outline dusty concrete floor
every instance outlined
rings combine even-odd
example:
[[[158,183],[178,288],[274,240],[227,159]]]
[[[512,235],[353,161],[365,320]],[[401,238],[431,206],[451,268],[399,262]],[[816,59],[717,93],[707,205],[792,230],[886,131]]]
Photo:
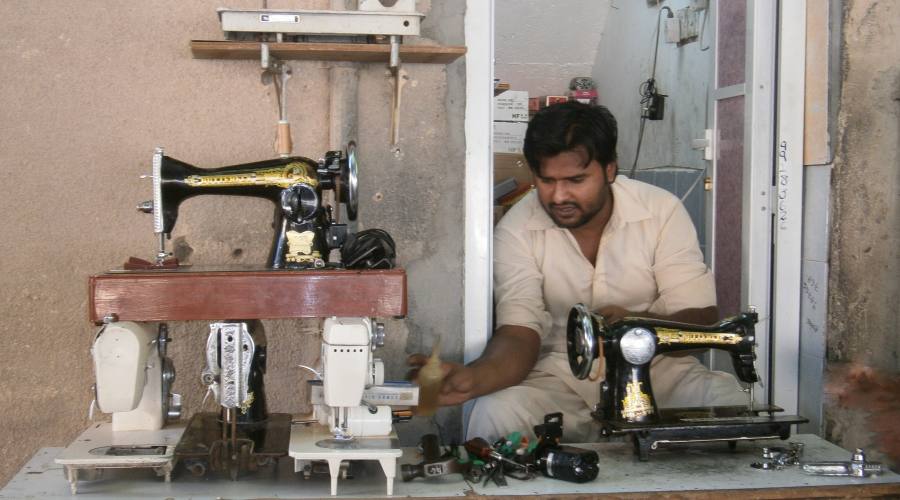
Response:
[[[187,45],[191,39],[222,39],[213,1],[135,3],[126,1],[32,2],[21,0],[0,3],[0,116],[0,211],[4,217],[1,335],[9,352],[0,367],[1,485],[40,447],[65,445],[86,426],[93,376],[88,350],[94,330],[86,318],[87,276],[121,265],[128,256],[151,257],[155,246],[150,217],[134,211],[135,204],[150,197],[149,183],[137,177],[148,172],[154,146],[164,146],[168,155],[205,168],[272,158],[277,104],[271,87],[260,83],[259,62],[194,60]],[[448,65],[406,65],[410,80],[404,92],[400,148],[388,147],[390,89],[384,65],[360,65],[358,142],[361,161],[360,227],[383,227],[397,239],[400,265],[408,269],[410,298],[408,319],[388,321],[388,345],[383,353],[391,379],[404,376],[406,354],[431,345],[433,335],[443,333],[446,358],[461,359],[463,339],[462,281],[464,61]],[[193,264],[263,264],[271,239],[272,203],[263,200],[204,197],[184,202],[172,240]],[[266,321],[269,344],[268,401],[272,411],[300,412],[307,410],[302,372],[295,365],[313,362],[319,350],[316,321]],[[288,92],[295,154],[320,158],[328,147],[328,63],[296,61]],[[188,414],[196,410],[204,392],[198,381],[206,324],[191,322],[173,325],[172,355],[179,373],[175,388],[184,395]],[[418,5],[428,16],[425,36],[439,37],[438,44],[462,45],[463,1],[453,0],[431,13],[430,1]],[[329,1],[269,0],[270,8],[329,8]],[[459,412],[450,409],[441,415],[449,432],[459,431]],[[229,7],[259,8],[259,1],[234,0]],[[427,428],[425,423],[410,425],[407,440],[415,439],[414,429]]]

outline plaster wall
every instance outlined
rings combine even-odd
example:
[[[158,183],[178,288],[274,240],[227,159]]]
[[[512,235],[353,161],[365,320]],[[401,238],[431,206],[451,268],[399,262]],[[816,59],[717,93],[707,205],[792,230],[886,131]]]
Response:
[[[153,147],[164,146],[168,155],[205,168],[272,158],[277,105],[272,87],[261,84],[258,61],[193,60],[187,43],[192,39],[222,39],[215,11],[221,2],[163,0],[150,3],[89,0],[79,2],[14,0],[0,3],[0,188],[0,210],[4,214],[3,265],[0,310],[4,320],[0,329],[7,355],[0,365],[1,485],[41,446],[64,446],[86,427],[93,377],[89,350],[95,328],[87,322],[87,276],[118,266],[129,256],[152,257],[156,245],[149,216],[134,211],[137,202],[150,198],[150,184],[137,177],[149,172]],[[387,320],[387,343],[382,353],[390,380],[404,377],[407,353],[430,349],[435,335],[442,334],[444,359],[462,359],[464,119],[464,61],[446,65],[408,64],[401,111],[401,141],[397,147],[389,147],[391,87],[386,68],[379,64],[359,64],[358,135],[361,195],[359,228],[382,227],[396,239],[400,265],[408,271],[409,306],[406,320]],[[194,265],[263,264],[271,239],[272,203],[254,199],[199,197],[184,203],[173,236],[175,253]],[[295,365],[315,363],[319,349],[319,321],[265,321],[270,353],[266,383],[270,411],[298,413],[308,411],[304,372]],[[288,114],[292,123],[295,154],[319,159],[329,147],[329,63],[293,61],[294,76],[288,83]],[[186,416],[198,410],[205,391],[199,382],[206,322],[173,323],[170,351],[178,371],[175,391],[183,394]],[[463,45],[464,0],[435,2],[421,0],[417,8],[427,15],[420,42]],[[328,0],[268,0],[269,8],[330,8]],[[437,415],[448,435],[459,433],[459,411],[450,408]],[[429,424],[415,422],[399,431],[404,442],[412,443]],[[229,7],[259,8],[260,1],[234,0]]]
[[[842,78],[832,185],[833,232],[831,236],[824,414],[826,437],[846,447],[864,447],[873,460],[883,459],[897,467],[900,462],[900,433],[896,425],[900,410],[900,337],[896,334],[900,320],[900,280],[900,164],[900,39],[897,21],[900,17],[900,3],[883,0],[849,0],[844,2],[841,68]]]
[[[591,75],[594,61],[610,10],[610,3],[623,3],[607,0],[495,0],[495,77],[509,83],[512,89],[529,91],[529,96],[554,95],[565,95],[571,77]]]

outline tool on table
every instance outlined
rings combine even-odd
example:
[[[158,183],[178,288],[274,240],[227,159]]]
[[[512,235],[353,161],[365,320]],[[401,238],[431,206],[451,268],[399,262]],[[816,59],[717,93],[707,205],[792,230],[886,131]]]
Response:
[[[534,431],[538,441],[533,453],[533,459],[537,468],[545,476],[570,482],[581,483],[591,481],[597,477],[599,470],[599,457],[596,451],[559,444],[562,435],[563,413],[553,413],[545,416],[544,423],[535,426]]]
[[[174,449],[184,430],[183,426],[171,425],[181,417],[181,395],[170,392],[176,376],[171,359],[166,356],[166,348],[170,340],[166,324],[151,325],[124,321],[119,323],[114,317],[109,317],[97,333],[91,348],[95,375],[94,396],[88,416],[92,421],[94,408],[112,415],[112,422],[93,423],[54,460],[64,466],[73,494],[77,492],[79,473],[84,471],[88,475],[106,468],[151,468],[169,482],[175,459]]]
[[[471,462],[462,462],[452,450],[442,453],[439,438],[436,434],[425,434],[419,443],[422,449],[423,461],[417,464],[401,464],[401,477],[405,483],[416,478],[425,478],[441,476],[457,473],[466,475],[471,467]]]
[[[832,476],[848,476],[865,478],[874,475],[880,475],[883,471],[882,463],[866,461],[864,449],[857,448],[853,453],[850,462],[831,461],[815,462],[809,462],[801,464],[801,468],[805,473],[813,475]]]
[[[492,481],[498,486],[507,486],[506,475],[517,479],[526,480],[534,477],[534,473],[529,465],[509,458],[499,451],[498,447],[502,446],[509,440],[502,438],[493,446],[481,437],[468,440],[463,446],[471,458],[477,458],[484,462],[481,472],[484,478],[484,485]],[[511,446],[508,451],[512,450]]]
[[[606,367],[605,380],[600,382],[600,401],[592,415],[600,424],[603,436],[632,434],[640,460],[648,460],[650,451],[662,443],[683,443],[709,441],[727,441],[731,447],[738,441],[789,437],[791,425],[809,421],[801,416],[774,416],[781,408],[771,405],[755,405],[751,386],[759,381],[754,365],[756,340],[754,327],[759,315],[752,310],[712,325],[696,325],[646,318],[628,318],[609,325],[603,315],[591,313],[583,304],[577,304],[570,311],[567,328],[567,347],[570,367],[577,378],[584,379],[589,376],[594,361],[602,351]],[[751,385],[750,398],[746,406],[726,406],[659,409],[653,394],[650,375],[650,363],[657,355],[696,349],[717,349],[727,351],[731,356],[736,374],[740,380]]]
[[[421,368],[418,373],[417,380],[419,387],[419,404],[416,409],[416,415],[428,417],[434,415],[438,407],[438,401],[444,376],[440,358],[441,340],[440,335],[432,348],[431,355],[425,364]]]
[[[766,447],[762,448],[762,456],[766,461],[750,463],[752,467],[764,470],[781,470],[786,466],[792,466],[799,465],[803,454],[804,444],[797,442],[790,442],[787,447]]]

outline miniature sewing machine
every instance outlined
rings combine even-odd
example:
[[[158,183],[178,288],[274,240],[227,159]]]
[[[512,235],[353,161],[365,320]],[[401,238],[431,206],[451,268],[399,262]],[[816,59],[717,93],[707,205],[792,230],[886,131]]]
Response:
[[[782,409],[776,406],[754,404],[752,387],[759,380],[755,368],[755,341],[754,326],[758,319],[755,312],[744,313],[712,325],[696,325],[644,318],[628,318],[610,325],[601,315],[590,313],[584,305],[578,303],[570,311],[567,328],[567,347],[570,366],[574,375],[580,379],[588,378],[595,359],[602,353],[605,363],[605,380],[599,383],[600,401],[592,414],[599,423],[603,436],[632,434],[639,460],[648,460],[650,451],[662,443],[680,443],[710,441],[726,441],[733,447],[737,441],[775,438],[788,439],[791,425],[807,422],[805,418],[797,416],[773,416]],[[731,354],[735,372],[741,381],[750,384],[749,399],[747,406],[726,406],[659,409],[656,403],[650,381],[650,364],[655,355],[696,349],[721,349]]]
[[[395,405],[407,407],[418,405],[418,388],[408,383],[384,383],[384,366],[381,360],[373,357],[373,351],[384,343],[384,327],[368,318],[354,317],[333,317],[325,319],[323,331],[321,380],[311,382],[311,400],[315,409],[315,421],[294,425],[292,429],[289,455],[295,459],[295,471],[303,471],[307,476],[313,460],[327,461],[331,482],[331,494],[335,496],[342,460],[378,460],[385,474],[387,495],[392,495],[397,459],[403,454],[392,425],[394,421],[410,418],[407,411],[395,415],[390,406]]]

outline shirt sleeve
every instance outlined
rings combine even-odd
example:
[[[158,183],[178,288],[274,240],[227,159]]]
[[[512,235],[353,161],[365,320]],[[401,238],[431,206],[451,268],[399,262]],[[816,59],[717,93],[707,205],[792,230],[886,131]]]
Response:
[[[534,254],[534,246],[528,231],[511,229],[502,221],[495,230],[494,243],[494,285],[495,319],[496,327],[510,325],[526,327],[536,332],[542,340],[549,334],[552,326],[552,318],[545,305],[543,298],[543,275],[539,268],[537,258]]]
[[[676,200],[670,214],[662,226],[654,258],[653,270],[656,279],[659,296],[650,308],[650,312],[660,314],[672,314],[685,309],[694,308],[702,308],[716,305],[715,283],[712,272],[707,268],[700,251],[695,228],[684,206]]]

